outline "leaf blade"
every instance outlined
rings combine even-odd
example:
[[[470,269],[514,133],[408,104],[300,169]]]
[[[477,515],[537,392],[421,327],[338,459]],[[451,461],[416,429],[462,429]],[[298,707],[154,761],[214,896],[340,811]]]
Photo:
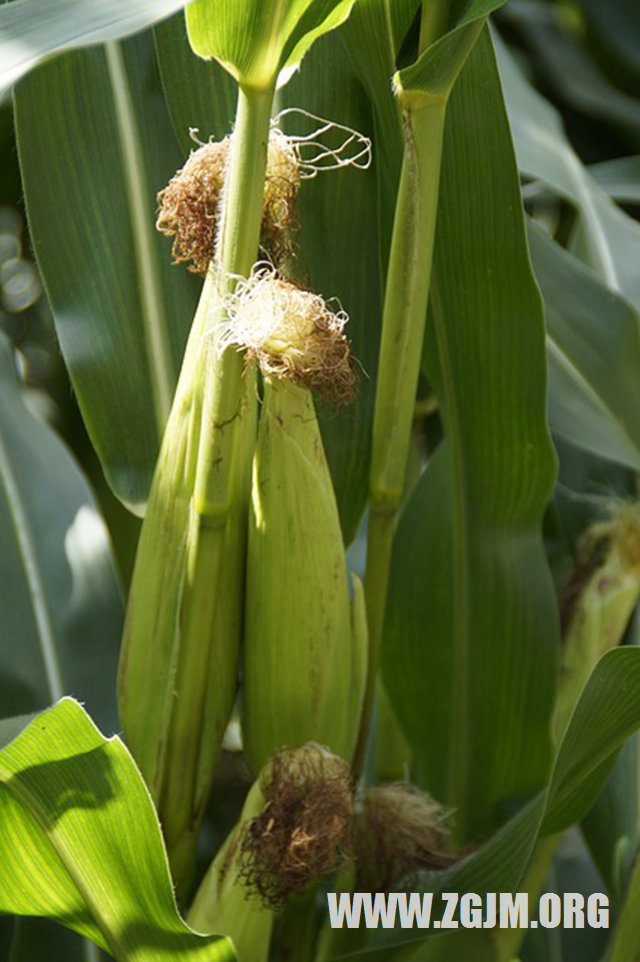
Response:
[[[425,366],[442,407],[447,444],[431,460],[400,523],[393,557],[383,664],[385,680],[402,725],[421,764],[421,783],[462,815],[464,838],[480,832],[500,818],[499,809],[510,798],[542,786],[550,759],[548,720],[553,698],[557,636],[554,593],[541,542],[540,524],[555,476],[555,458],[546,429],[544,337],[541,302],[529,264],[516,168],[493,53],[486,32],[468,59],[452,95],[447,125],[431,303],[432,317],[427,333]]]
[[[62,0],[20,0],[0,8],[0,50],[2,54],[2,67],[0,71],[0,89],[9,87],[46,57],[67,49],[113,41],[137,32],[172,13],[184,5],[184,0],[140,0],[133,6],[126,0]]]
[[[213,936],[198,936],[189,929],[177,913],[159,826],[148,792],[125,747],[117,737],[106,741],[79,705],[67,697],[31,722],[0,754],[0,810],[2,859],[0,905],[2,910],[24,915],[41,914],[55,919],[90,938],[122,960],[153,962],[183,959],[205,962],[231,961],[235,957],[228,940]]]
[[[169,267],[167,242],[153,231],[154,197],[181,161],[159,91],[152,38],[146,34],[124,44],[111,66],[104,50],[74,52],[40,68],[18,86],[15,97],[19,151],[32,238],[54,316],[57,332],[86,425],[112,490],[134,513],[143,513],[170,397],[196,301],[197,283],[189,274]],[[123,81],[122,68],[126,76],[124,122],[118,110],[111,81],[113,73]],[[50,197],[58,197],[58,218],[48,216]],[[133,219],[127,196],[143,190],[135,205]],[[45,96],[50,109],[45,117],[40,117],[38,107]],[[154,341],[162,342],[160,367]],[[138,119],[138,129],[131,129],[133,115]],[[152,287],[158,300],[148,299]],[[43,168],[42,152],[50,158]]]
[[[115,726],[117,718],[113,693],[104,686],[104,678],[115,678],[123,611],[122,593],[105,526],[87,485],[70,454],[50,429],[31,414],[24,404],[10,348],[4,338],[0,338],[0,530],[3,549],[0,565],[3,607],[2,645],[0,649],[0,690],[4,711],[15,713],[41,709],[68,692],[86,699],[102,724]]]

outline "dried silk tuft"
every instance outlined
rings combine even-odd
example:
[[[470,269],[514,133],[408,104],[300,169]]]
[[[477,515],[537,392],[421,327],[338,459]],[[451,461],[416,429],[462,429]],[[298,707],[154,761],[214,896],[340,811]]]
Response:
[[[260,246],[265,256],[275,263],[281,263],[293,255],[295,236],[298,228],[297,199],[300,181],[314,177],[321,171],[351,166],[366,170],[371,161],[371,140],[351,128],[325,120],[298,108],[286,108],[271,121],[267,158]],[[230,151],[231,136],[217,142],[211,138],[205,144],[198,139],[196,129],[192,128],[189,133],[198,146],[191,153],[185,164],[158,195],[157,229],[166,235],[174,237],[172,252],[174,263],[186,262],[192,272],[205,275],[215,252],[221,218],[224,185]],[[286,133],[280,128],[284,121],[291,127],[295,121],[304,123],[309,129],[303,133]]]
[[[446,812],[430,795],[409,784],[392,783],[371,788],[364,795],[361,808],[356,817],[353,833],[353,841],[357,874],[357,884],[365,890],[384,891],[409,880],[420,870],[443,868],[456,860],[445,850],[448,833]]]
[[[219,352],[233,345],[245,350],[257,359],[264,377],[290,379],[301,386],[317,390],[326,397],[338,403],[346,403],[354,398],[357,388],[357,376],[349,342],[343,332],[348,316],[342,309],[332,311],[322,297],[281,279],[270,264],[257,263],[248,279],[239,281],[233,294],[226,299],[227,318],[213,330]]]
[[[282,750],[274,755],[262,787],[267,802],[261,814],[246,825],[239,843],[240,861],[239,877],[252,895],[256,895],[271,908],[280,908],[290,895],[303,889],[313,881],[336,870],[350,857],[350,834],[354,793],[350,770],[346,762],[319,745],[310,743],[298,750]]]
[[[188,270],[202,275],[206,273],[214,253],[221,218],[223,191],[230,148],[231,138],[226,136],[222,141],[202,143],[196,139],[199,146],[190,155],[184,166],[158,195],[158,212],[156,227],[166,235],[174,237],[172,252],[174,263],[188,262]],[[300,179],[296,154],[282,134],[276,132],[270,137],[267,159],[261,235],[261,245],[270,258],[278,260],[290,255],[292,251],[292,240],[297,224],[296,200]],[[192,129],[190,134],[195,138],[196,131]]]

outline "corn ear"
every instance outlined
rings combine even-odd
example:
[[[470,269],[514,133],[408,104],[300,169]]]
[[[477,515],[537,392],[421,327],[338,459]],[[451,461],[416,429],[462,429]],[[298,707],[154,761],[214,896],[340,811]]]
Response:
[[[232,939],[238,962],[267,962],[274,916],[274,912],[255,898],[249,899],[240,879],[240,845],[242,833],[246,825],[263,811],[266,801],[259,778],[253,784],[247,796],[240,819],[223,844],[201,883],[188,916],[188,922],[193,929],[204,934],[216,933],[228,936]]]
[[[276,753],[265,766],[249,792],[239,821],[216,856],[197,893],[188,920],[191,926],[202,932],[215,932],[232,937],[239,962],[266,962],[274,912],[281,909],[290,897],[306,890],[319,878],[334,872],[350,858],[350,838],[354,812],[353,782],[347,763],[314,742],[295,749]]]
[[[213,774],[213,767],[236,694],[243,591],[248,478],[255,433],[255,406],[252,383],[248,379],[241,411],[231,499],[226,512],[214,525],[200,513],[194,499],[197,454],[200,441],[203,398],[207,380],[216,370],[207,364],[206,333],[207,301],[204,297],[195,320],[170,418],[166,429],[138,550],[126,618],[118,682],[120,714],[127,743],[148,785],[160,816],[175,880],[185,879],[194,853],[197,830]]]
[[[351,618],[345,555],[336,502],[310,391],[286,381],[266,383],[256,449],[254,453],[248,543],[244,658],[243,719],[246,759],[254,772],[258,771],[273,752],[283,746],[295,747],[311,740],[322,743],[347,761],[355,748],[366,667],[366,635],[362,587],[356,586],[353,624]]]
[[[595,525],[587,531],[583,540],[583,551],[593,556],[599,548],[603,553],[594,561],[583,562],[589,573],[574,602],[564,635],[561,659],[561,673],[553,725],[554,733],[558,737],[563,733],[580,693],[599,658],[607,651],[620,644],[633,611],[640,597],[640,508],[636,505],[627,505],[618,511],[610,522]]]

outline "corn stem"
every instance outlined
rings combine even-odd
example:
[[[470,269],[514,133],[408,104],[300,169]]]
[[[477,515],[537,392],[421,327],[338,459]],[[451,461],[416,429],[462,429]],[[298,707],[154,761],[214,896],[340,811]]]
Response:
[[[429,294],[437,211],[443,138],[447,99],[443,98],[415,107],[408,106],[404,113],[404,154],[396,206],[385,295],[378,381],[374,417],[365,588],[369,626],[369,656],[368,675],[358,743],[353,763],[354,775],[359,776],[363,766],[373,705],[383,626],[395,523],[403,494]],[[432,3],[424,3],[420,44],[433,42],[435,29],[444,26],[450,3],[439,0],[440,16],[434,19]]]
[[[238,275],[247,275],[257,255],[262,209],[272,91],[246,91],[239,87],[237,112],[224,197],[217,257],[220,270],[215,281],[209,275],[203,297],[209,305],[212,296],[219,299],[218,311],[204,310],[194,333],[201,356],[204,392],[186,562],[186,582],[181,611],[181,643],[175,686],[175,712],[169,735],[167,779],[164,784],[162,809],[169,840],[190,839],[192,833],[184,836],[193,819],[194,800],[198,809],[208,788],[201,779],[203,724],[208,687],[210,642],[216,607],[221,601],[218,590],[222,557],[225,552],[225,531],[238,485],[244,486],[241,501],[248,499],[248,471],[237,463],[243,460],[243,433],[251,448],[250,425],[255,425],[255,414],[242,414],[243,400],[253,405],[252,391],[247,392],[243,376],[244,361],[241,354],[230,348],[219,356],[213,334],[202,327],[215,327],[216,318],[224,311],[219,297],[233,288]],[[190,851],[177,858],[176,868],[183,871],[181,863],[190,861]],[[205,767],[209,781],[213,759]],[[194,718],[200,721],[194,732]]]

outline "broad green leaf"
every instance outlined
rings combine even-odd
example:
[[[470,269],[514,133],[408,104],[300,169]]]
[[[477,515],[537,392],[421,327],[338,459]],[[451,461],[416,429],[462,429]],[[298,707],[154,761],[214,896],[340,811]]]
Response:
[[[511,127],[520,169],[529,176],[542,180],[558,194],[576,206],[580,213],[580,247],[573,250],[601,276],[607,286],[624,294],[635,306],[640,308],[640,273],[636,270],[640,255],[640,225],[619,209],[595,182],[574,151],[565,135],[560,116],[549,103],[528,84],[503,45],[498,43],[499,62]]]
[[[0,597],[0,712],[9,715],[42,709],[66,693],[82,698],[104,726],[116,726],[114,685],[123,615],[123,602],[108,535],[88,487],[70,453],[49,428],[29,411],[24,403],[11,348],[4,337],[0,336]]]
[[[572,716],[571,721],[556,758],[548,795],[544,826],[544,834],[552,834],[567,827],[585,814],[590,806],[586,801],[584,788],[593,776],[615,760],[615,754],[626,738],[635,731],[640,723],[640,650],[634,647],[626,647],[606,653],[600,660],[585,687]],[[590,803],[598,796],[591,792]]]
[[[374,162],[378,177],[380,201],[380,240],[383,265],[386,265],[395,208],[396,192],[402,162],[403,150],[402,118],[398,103],[391,94],[390,81],[395,71],[396,56],[403,38],[409,27],[416,3],[397,3],[389,5],[385,0],[358,0],[350,17],[341,30],[339,35],[347,48],[352,62],[374,108],[375,132]],[[404,12],[404,17],[394,24],[393,15]]]
[[[168,16],[185,5],[185,0],[136,0],[135,4],[127,0],[17,0],[0,6],[0,93],[48,56],[69,49],[99,44],[129,36]]]
[[[216,59],[242,84],[256,88],[268,89],[274,85],[281,70],[286,67],[295,68],[315,39],[338,26],[348,17],[355,0],[242,0],[195,0],[186,9],[186,19],[190,42],[195,52],[205,59]],[[288,79],[289,71],[281,79]]]
[[[557,754],[550,783],[478,849],[449,868],[439,872],[423,873],[410,887],[415,891],[433,891],[435,899],[440,892],[517,892],[539,834],[553,834],[569,827],[575,820],[583,817],[593,804],[624,740],[640,726],[640,650],[629,647],[609,652],[600,660],[581,695]],[[373,930],[367,937],[372,950],[354,956],[362,961],[389,958],[392,947],[414,942],[415,946],[431,936],[417,937],[415,930]]]
[[[575,444],[601,457],[608,458],[638,470],[640,465],[640,318],[637,311],[620,296],[606,289],[596,275],[552,240],[536,224],[530,224],[529,237],[533,266],[545,300],[550,387],[549,396],[549,416],[552,429]]]
[[[181,162],[160,92],[152,38],[147,34],[120,45],[70,53],[40,68],[19,85],[15,95],[18,142],[31,234],[53,311],[58,335],[85,423],[108,480],[118,497],[139,514],[143,510],[195,303],[197,285],[184,270],[172,267],[168,243],[154,229],[155,197]],[[54,197],[56,217],[50,213]]]
[[[229,942],[216,936],[198,936],[187,927],[177,912],[159,825],[147,790],[127,750],[117,736],[106,741],[77,702],[66,698],[31,722],[0,754],[0,912],[49,917],[90,938],[121,962],[179,962],[221,962],[235,958]]]
[[[432,318],[427,331],[426,366],[441,406],[447,442],[430,463],[409,501],[395,537],[383,657],[384,678],[398,717],[413,748],[422,784],[457,811],[460,837],[471,838],[505,816],[500,807],[545,783],[550,758],[549,713],[552,706],[558,629],[553,588],[540,537],[541,517],[553,485],[555,462],[545,423],[546,386],[542,306],[529,262],[516,166],[491,41],[486,30],[461,74],[450,101],[445,139],[431,301]]]
[[[235,113],[237,97],[237,85],[225,70],[215,61],[206,62],[195,56],[189,45],[185,31],[183,14],[178,14],[157,27],[154,31],[158,63],[167,105],[174,129],[185,158],[196,145],[190,135],[190,128],[195,128],[203,142],[212,136],[218,141],[230,133]],[[175,269],[185,270],[183,264]]]

